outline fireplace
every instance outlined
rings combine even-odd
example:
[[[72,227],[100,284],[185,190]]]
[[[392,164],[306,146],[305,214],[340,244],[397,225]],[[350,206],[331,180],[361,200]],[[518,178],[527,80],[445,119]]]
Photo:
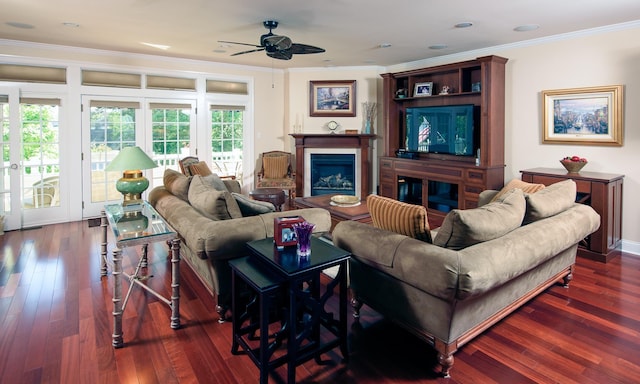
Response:
[[[372,141],[376,136],[372,134],[290,134],[295,138],[296,154],[296,188],[299,196],[308,196],[332,193],[355,195],[362,198],[368,196],[371,192],[371,157],[370,149],[372,145]],[[326,154],[344,163],[352,164],[353,170],[345,164],[340,165],[332,164],[323,164],[320,168],[333,169],[329,174],[324,174],[318,177],[330,178],[326,181],[332,181],[337,186],[338,173],[343,187],[325,190],[318,188],[313,192],[313,185],[320,181],[312,173],[312,155],[323,155],[317,158],[323,162],[327,160]],[[346,189],[349,181],[353,184],[351,192]]]
[[[309,155],[310,159],[309,164],[310,171],[308,175],[309,182],[308,183],[311,196],[330,194],[335,194],[356,195],[356,154],[324,153],[311,152]]]

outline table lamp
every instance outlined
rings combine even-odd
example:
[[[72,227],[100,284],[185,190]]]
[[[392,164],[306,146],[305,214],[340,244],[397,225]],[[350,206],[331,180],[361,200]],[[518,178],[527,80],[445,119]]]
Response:
[[[123,194],[123,207],[140,204],[142,203],[141,195],[149,187],[149,181],[143,175],[141,170],[154,168],[158,166],[152,159],[137,146],[131,147],[124,147],[105,169],[107,171],[123,171],[123,177],[116,182],[116,189]]]

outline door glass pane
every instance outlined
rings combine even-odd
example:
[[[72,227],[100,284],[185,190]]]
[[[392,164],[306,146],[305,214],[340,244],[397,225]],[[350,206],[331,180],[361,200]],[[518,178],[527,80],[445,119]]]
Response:
[[[11,212],[10,175],[10,163],[9,122],[9,110],[8,97],[0,94],[0,148],[2,151],[2,162],[0,165],[0,216]]]
[[[237,180],[242,180],[242,166],[244,115],[244,110],[224,109],[225,110],[212,109],[211,114],[212,144],[212,171],[223,176],[235,176]]]
[[[29,104],[22,103],[21,108],[22,166],[22,203],[24,209],[37,209],[60,206],[59,183],[60,166],[59,119],[59,105]]]
[[[91,202],[96,203],[122,199],[122,195],[115,189],[116,181],[122,177],[122,172],[106,172],[105,169],[108,164],[119,152],[123,147],[135,146],[136,122],[136,108],[92,106],[90,112],[90,152],[91,174]]]
[[[179,171],[179,159],[189,155],[191,119],[191,109],[171,108],[154,108],[152,111],[152,145],[153,151],[152,158],[158,164],[158,168],[153,169],[153,177],[151,181],[151,188],[163,185],[163,177],[165,169],[171,169]]]

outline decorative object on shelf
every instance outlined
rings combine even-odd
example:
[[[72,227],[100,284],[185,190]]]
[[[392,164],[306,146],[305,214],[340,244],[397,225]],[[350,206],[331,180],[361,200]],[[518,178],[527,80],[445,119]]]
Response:
[[[420,82],[422,83],[417,83],[415,84],[414,93],[414,97],[431,96],[433,87],[433,82]]]
[[[582,158],[576,155],[572,156],[568,156],[560,160],[561,163],[567,171],[569,173],[578,173],[588,162],[586,158]]]
[[[116,182],[116,189],[123,194],[123,206],[138,205],[142,203],[142,193],[149,187],[149,181],[143,175],[141,170],[154,168],[158,166],[150,157],[137,146],[122,148],[118,154],[108,165],[104,170],[108,172],[113,171],[123,171],[123,177]]]
[[[447,95],[451,92],[451,88],[448,86],[446,85],[442,87],[440,92],[439,95]]]
[[[296,133],[302,133],[303,131],[303,124],[301,124],[298,113],[296,115],[295,124],[293,124],[293,132]]]
[[[377,106],[377,102],[363,102],[364,116],[364,124],[365,124],[364,128],[363,133],[368,134],[372,133],[373,125],[374,127],[374,121],[376,116]]]
[[[345,134],[358,134],[358,130],[356,129],[345,129]]]
[[[603,86],[542,91],[543,105],[543,144],[573,144],[623,146],[623,85],[613,85],[611,86]]]
[[[305,221],[299,223],[293,224],[293,228],[295,232],[297,239],[297,255],[302,258],[303,257],[309,257],[311,254],[311,239],[315,224]]]
[[[473,92],[480,92],[481,90],[481,83],[479,82],[474,82],[476,83],[472,83],[471,90]]]
[[[349,80],[347,81],[310,81],[310,95],[309,99],[310,109],[310,116],[315,117],[356,117],[356,80]]]
[[[407,95],[407,90],[405,88],[401,88],[396,91],[395,96],[397,98],[405,98]]]
[[[335,134],[336,129],[340,126],[339,125],[336,121],[331,120],[333,121],[329,121],[326,125],[329,130],[330,130],[331,134]]]

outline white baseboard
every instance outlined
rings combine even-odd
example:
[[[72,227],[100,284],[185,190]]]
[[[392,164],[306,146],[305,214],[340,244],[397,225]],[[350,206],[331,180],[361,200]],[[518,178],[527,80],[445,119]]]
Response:
[[[623,252],[627,253],[640,257],[640,242],[635,242],[626,240],[622,240],[622,243],[621,248]]]

